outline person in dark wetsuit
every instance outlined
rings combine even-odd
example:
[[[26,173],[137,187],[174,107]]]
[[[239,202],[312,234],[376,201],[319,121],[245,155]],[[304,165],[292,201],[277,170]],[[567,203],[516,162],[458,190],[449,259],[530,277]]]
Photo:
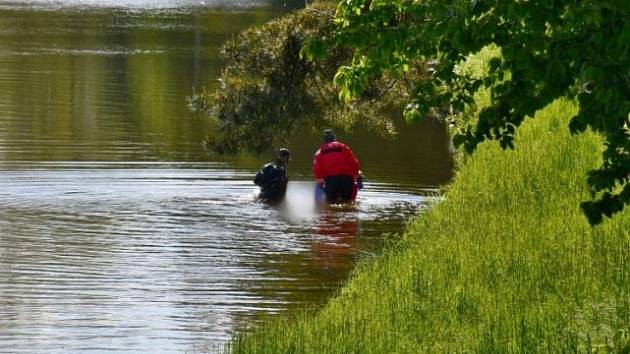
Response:
[[[255,184],[260,187],[259,199],[269,202],[279,202],[285,195],[288,182],[287,166],[290,159],[290,153],[288,149],[283,148],[278,150],[278,154],[275,162],[265,164],[262,168],[256,175],[254,179]]]
[[[327,202],[332,204],[343,203],[350,203],[355,201],[357,193],[357,187],[362,188],[362,179],[359,167],[359,161],[348,146],[336,140],[334,133],[330,130],[325,130],[323,134],[324,143],[320,147],[315,154],[313,161],[313,173],[319,185],[324,189]]]

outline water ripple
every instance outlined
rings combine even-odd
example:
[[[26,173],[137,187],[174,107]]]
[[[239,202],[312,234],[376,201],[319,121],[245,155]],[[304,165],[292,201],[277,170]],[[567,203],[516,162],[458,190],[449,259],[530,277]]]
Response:
[[[312,182],[292,181],[285,205],[271,207],[256,202],[250,172],[234,170],[221,163],[41,162],[4,161],[0,170],[0,297],[0,342],[13,353],[44,352],[61,353],[106,352],[172,352],[209,342],[218,343],[228,340],[234,327],[246,319],[255,321],[258,313],[279,311],[317,300],[336,287],[352,267],[355,258],[378,243],[380,232],[394,224],[401,226],[404,218],[426,202],[426,197],[408,194],[377,184],[370,185],[360,198],[357,209],[335,210],[318,209],[314,203]]]

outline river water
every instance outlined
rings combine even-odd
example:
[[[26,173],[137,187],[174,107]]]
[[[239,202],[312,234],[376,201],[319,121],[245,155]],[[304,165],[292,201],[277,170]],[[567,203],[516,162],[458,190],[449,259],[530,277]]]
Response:
[[[155,353],[212,352],[229,339],[236,328],[251,327],[265,315],[319,306],[346,280],[357,259],[373,256],[388,233],[400,232],[406,221],[432,200],[436,186],[449,180],[451,168],[446,135],[440,123],[428,121],[421,126],[403,127],[399,138],[391,142],[362,130],[339,138],[349,142],[361,160],[367,183],[354,209],[332,209],[315,206],[309,167],[319,137],[305,130],[289,146],[293,152],[289,190],[284,204],[273,207],[256,202],[252,176],[266,158],[253,156],[219,157],[206,154],[201,142],[214,132],[206,118],[189,114],[185,99],[193,87],[212,87],[222,64],[218,54],[221,44],[240,29],[277,17],[299,4],[273,2],[113,0],[39,1],[0,1],[0,353]]]

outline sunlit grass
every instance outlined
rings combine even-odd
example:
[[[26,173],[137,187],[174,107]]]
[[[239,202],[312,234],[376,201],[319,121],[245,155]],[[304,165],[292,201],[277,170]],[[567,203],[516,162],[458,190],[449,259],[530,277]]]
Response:
[[[501,151],[496,142],[483,143],[461,169],[443,201],[408,227],[402,241],[390,245],[377,260],[360,265],[348,283],[330,303],[319,312],[268,322],[250,334],[236,337],[230,348],[234,353],[413,353],[474,352],[487,353],[630,352],[630,218],[629,209],[595,229],[589,226],[578,205],[590,197],[584,174],[600,163],[601,140],[591,132],[574,137],[568,133],[567,122],[576,109],[572,103],[560,100],[538,113],[535,120],[527,120],[517,134],[516,151]]]

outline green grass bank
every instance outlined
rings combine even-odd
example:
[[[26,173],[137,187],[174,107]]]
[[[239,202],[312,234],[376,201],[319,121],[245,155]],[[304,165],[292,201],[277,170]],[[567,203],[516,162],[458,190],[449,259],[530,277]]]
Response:
[[[410,225],[402,239],[386,248],[376,260],[361,264],[343,289],[320,312],[303,314],[293,318],[272,320],[248,335],[237,336],[229,349],[235,353],[435,353],[458,352],[494,353],[566,353],[607,352],[630,353],[630,208],[595,228],[589,226],[578,205],[591,196],[584,175],[600,163],[602,143],[595,134],[569,135],[567,124],[576,107],[566,100],[559,100],[537,113],[536,120],[528,119],[518,131],[514,151],[502,151],[496,142],[483,143],[461,168],[444,199]]]

